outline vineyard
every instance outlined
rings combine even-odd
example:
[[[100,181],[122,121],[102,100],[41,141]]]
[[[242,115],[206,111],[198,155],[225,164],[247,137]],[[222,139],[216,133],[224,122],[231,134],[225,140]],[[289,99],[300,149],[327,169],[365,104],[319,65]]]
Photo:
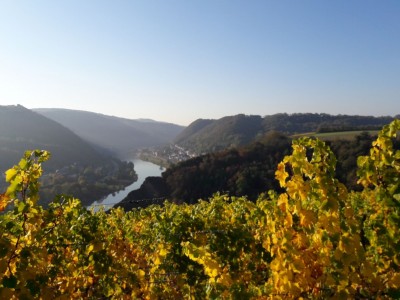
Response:
[[[293,141],[291,154],[280,163],[275,174],[282,189],[261,194],[255,203],[245,198],[217,194],[207,201],[200,201],[193,205],[165,202],[163,206],[154,205],[147,208],[125,212],[121,209],[93,212],[83,207],[78,199],[59,195],[46,209],[37,205],[43,164],[51,155],[45,151],[28,151],[18,164],[5,173],[9,187],[0,197],[0,272],[0,299],[247,299],[391,299],[400,297],[400,150],[393,147],[393,141],[400,129],[400,119],[384,127],[371,147],[370,155],[358,157],[358,175],[363,191],[350,191],[335,178],[336,157],[323,141],[306,137]]]

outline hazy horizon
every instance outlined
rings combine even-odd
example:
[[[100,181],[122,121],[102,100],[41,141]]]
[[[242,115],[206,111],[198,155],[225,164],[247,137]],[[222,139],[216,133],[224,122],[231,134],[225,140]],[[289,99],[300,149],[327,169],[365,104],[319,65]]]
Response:
[[[179,124],[172,121],[164,121],[148,118],[128,118],[121,116],[104,113],[78,109],[59,107],[60,108],[50,107],[38,107],[28,108],[18,103],[16,104],[8,104],[5,106],[16,106],[21,105],[26,108],[34,111],[45,110],[69,110],[82,112],[87,113],[91,113],[120,118],[124,118],[134,120],[141,120],[145,121],[147,120],[153,122],[153,121],[158,122],[164,122],[173,124],[177,125],[186,126],[190,125],[193,122],[199,119],[209,119],[216,120],[225,117],[229,117],[242,114],[244,113],[239,113],[231,115],[224,115],[220,117],[214,118],[206,118],[200,117],[191,121],[185,125]],[[359,114],[344,114],[338,113],[340,114],[330,114],[334,116],[343,115],[371,116],[376,117],[394,117],[400,114],[396,113],[385,115],[377,115],[371,114],[367,115]],[[244,114],[247,115],[255,115],[263,117],[271,115],[280,114],[288,114],[290,115],[300,113],[298,112],[289,113],[285,112],[278,112],[273,114]],[[304,114],[311,113],[324,114],[328,114],[330,113],[320,112],[300,112]]]
[[[332,2],[306,1],[189,1],[74,1],[56,2],[44,1],[3,1],[0,5],[0,105],[22,105],[28,108],[62,108],[88,111],[132,119],[150,119],[183,125],[187,125],[199,118],[214,119],[241,113],[251,115],[269,115],[277,113],[317,113],[384,116],[400,114],[400,17],[400,1],[336,1]]]

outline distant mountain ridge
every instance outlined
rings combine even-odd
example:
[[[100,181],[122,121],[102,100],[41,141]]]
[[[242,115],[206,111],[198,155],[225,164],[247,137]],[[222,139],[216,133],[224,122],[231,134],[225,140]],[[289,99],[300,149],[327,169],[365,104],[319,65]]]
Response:
[[[8,168],[19,161],[25,151],[29,149],[44,149],[52,152],[52,158],[46,165],[46,169],[54,170],[63,166],[75,163],[90,164],[96,164],[101,162],[104,158],[91,146],[70,130],[58,123],[20,105],[15,106],[0,106],[0,171],[3,172]]]
[[[394,117],[387,116],[381,117],[349,115],[336,115],[308,113],[303,113],[291,114],[282,113],[262,117],[257,115],[246,115],[242,114],[224,117],[216,120],[208,120],[198,119],[192,123],[175,138],[174,143],[198,154],[219,151],[230,148],[246,145],[261,138],[270,131],[277,131],[288,135],[311,132],[354,130],[367,130],[378,129],[392,121]]]
[[[130,153],[144,147],[148,147],[159,146],[170,142],[185,128],[179,125],[146,119],[133,120],[91,112],[75,110],[47,108],[45,109],[42,108],[33,110],[42,115],[59,123],[68,128],[85,140],[97,147],[125,159]]]

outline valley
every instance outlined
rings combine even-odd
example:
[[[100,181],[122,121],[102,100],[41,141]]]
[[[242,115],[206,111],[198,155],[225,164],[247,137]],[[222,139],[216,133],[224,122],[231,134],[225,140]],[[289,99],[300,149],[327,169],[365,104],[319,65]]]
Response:
[[[144,181],[144,190],[130,194],[126,193],[117,200],[111,196],[112,202],[137,200],[144,195],[151,198],[156,198],[161,195],[178,203],[182,202],[195,203],[199,198],[206,199],[218,191],[237,196],[245,195],[254,200],[259,194],[277,186],[274,176],[275,167],[290,150],[291,139],[305,136],[313,136],[326,140],[347,164],[338,166],[338,176],[349,186],[355,188],[355,174],[356,162],[350,158],[365,153],[367,146],[371,141],[376,128],[394,118],[388,117],[348,116],[344,115],[336,116],[324,114],[280,114],[268,116],[249,116],[243,115],[227,116],[218,120],[202,119],[197,120],[185,128],[177,125],[149,120],[131,120],[89,112],[60,109],[41,109],[29,110],[21,106],[0,107],[1,118],[0,145],[0,156],[2,172],[19,158],[26,149],[48,149],[52,154],[52,158],[45,167],[45,172],[42,178],[41,203],[45,205],[58,194],[74,195],[86,205],[133,185],[138,190]],[[141,177],[139,185],[135,164],[124,160],[134,155],[143,160],[167,168],[162,177],[145,182]],[[359,144],[362,140],[358,136],[367,130],[370,134],[360,149]],[[12,120],[22,120],[16,127]],[[350,152],[343,147],[361,150]],[[347,146],[345,140],[355,145]],[[344,178],[343,173],[352,174]],[[157,171],[152,176],[161,174]]]
[[[400,299],[400,0],[306,1],[237,0],[165,1],[50,1],[8,1],[0,1],[0,300],[269,300]]]
[[[6,273],[1,280],[0,295],[59,295],[67,284],[76,295],[87,297],[109,295],[127,297],[149,294],[161,298],[170,290],[169,281],[177,281],[172,295],[182,298],[190,288],[199,298],[208,298],[208,287],[213,288],[213,295],[238,295],[238,299],[250,299],[260,295],[269,296],[288,291],[295,297],[314,294],[315,279],[326,287],[318,296],[341,295],[340,281],[351,287],[345,293],[355,298],[373,298],[378,294],[392,298],[398,296],[397,280],[386,281],[386,274],[396,272],[398,239],[399,161],[400,155],[399,120],[392,121],[381,130],[378,137],[371,123],[385,120],[353,117],[363,121],[351,126],[337,122],[335,126],[314,129],[318,123],[296,124],[297,131],[280,132],[276,130],[263,131],[241,126],[263,118],[240,115],[224,118],[222,127],[215,126],[200,135],[188,126],[193,135],[183,132],[186,137],[169,141],[166,145],[132,150],[148,160],[156,159],[167,166],[165,172],[157,165],[141,160],[120,160],[129,147],[121,151],[90,142],[54,121],[22,107],[0,107],[2,125],[0,139],[0,148],[7,166],[14,163],[5,159],[18,153],[22,147],[50,147],[56,161],[52,164],[46,151],[27,152],[19,163],[4,173],[9,185],[5,193],[0,194],[0,265]],[[289,272],[296,272],[308,280],[302,292],[286,282],[304,283]],[[366,263],[381,270],[378,275],[363,272]],[[332,269],[341,279],[327,278],[322,274],[330,274]],[[274,280],[278,282],[272,290],[264,288]],[[149,283],[157,282],[157,288],[148,292]],[[379,290],[371,288],[370,282],[379,282]],[[23,119],[17,127],[10,120]],[[295,115],[295,119],[306,119],[311,116]],[[366,283],[358,281],[356,276],[363,276]],[[387,256],[378,256],[383,250]],[[196,141],[191,147],[189,140]]]
[[[88,206],[88,210],[93,208],[96,212],[97,211],[102,208],[105,210],[107,210],[120,203],[124,199],[125,199],[130,192],[139,189],[142,185],[148,176],[149,177],[160,176],[164,169],[158,165],[136,158],[128,161],[129,163],[133,163],[137,179],[131,184],[122,188],[122,189],[115,191],[105,197],[94,202]]]

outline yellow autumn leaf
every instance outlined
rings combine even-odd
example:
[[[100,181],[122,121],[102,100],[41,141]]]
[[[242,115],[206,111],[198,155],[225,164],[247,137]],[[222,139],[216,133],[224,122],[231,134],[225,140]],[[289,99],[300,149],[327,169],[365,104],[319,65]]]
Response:
[[[287,178],[289,174],[286,172],[285,168],[285,164],[282,162],[278,164],[277,171],[275,173],[275,177],[280,183],[281,187],[284,187],[285,185],[286,178]]]
[[[90,285],[92,285],[94,281],[93,278],[94,277],[87,277],[87,283]]]
[[[288,213],[285,218],[285,222],[284,222],[286,227],[292,227],[293,222],[292,215],[289,213]]]
[[[161,261],[159,256],[157,255],[155,255],[155,260],[154,258],[153,263],[157,266],[161,264]]]
[[[5,210],[5,209],[7,206],[10,199],[10,197],[8,195],[4,194],[0,194],[0,212]]]
[[[209,277],[214,278],[221,272],[221,269],[218,263],[214,260],[210,258],[204,260],[204,271]]]
[[[18,238],[14,237],[13,237],[11,238],[10,239],[10,240],[12,244],[12,245],[16,245],[18,241]]]
[[[301,199],[303,201],[307,200],[308,195],[310,188],[308,184],[304,184],[303,186],[299,187],[298,192]]]
[[[87,255],[91,252],[92,252],[94,248],[94,244],[93,246],[92,244],[88,246],[86,250],[86,255]]]
[[[272,233],[272,243],[275,244],[278,242],[278,238],[276,234],[274,233]]]
[[[316,219],[315,213],[313,211],[307,210],[301,210],[299,214],[300,218],[300,225],[304,227],[308,228],[313,224],[315,223]]]
[[[232,284],[232,280],[230,276],[228,275],[230,274],[224,273],[217,279],[217,283],[219,283],[225,286],[230,286]]]
[[[13,177],[17,174],[17,170],[16,170],[13,168],[10,169],[5,172],[6,176],[6,181],[8,182],[13,179]]]
[[[184,245],[184,254],[188,256],[191,259],[204,266],[204,273],[213,279],[218,276],[221,272],[221,268],[216,260],[212,258],[212,256],[205,248],[201,247],[197,247],[194,245],[188,242],[183,242],[182,245]],[[196,255],[193,254],[196,253]]]
[[[158,253],[161,257],[165,257],[168,253],[167,249],[163,246],[165,245],[161,245],[158,247],[159,251],[158,249]]]
[[[144,279],[145,277],[145,271],[140,269],[138,272],[138,276],[140,279]]]
[[[286,210],[288,206],[288,199],[287,194],[281,194],[278,199],[278,200],[277,204],[282,211],[286,211]]]
[[[399,289],[400,287],[400,273],[397,273],[393,275],[390,279],[388,283],[388,285],[390,288]]]
[[[305,248],[307,248],[309,246],[309,242],[306,235],[304,233],[298,232],[300,233],[296,233],[296,234],[293,238],[293,243],[296,247],[300,249]]]

